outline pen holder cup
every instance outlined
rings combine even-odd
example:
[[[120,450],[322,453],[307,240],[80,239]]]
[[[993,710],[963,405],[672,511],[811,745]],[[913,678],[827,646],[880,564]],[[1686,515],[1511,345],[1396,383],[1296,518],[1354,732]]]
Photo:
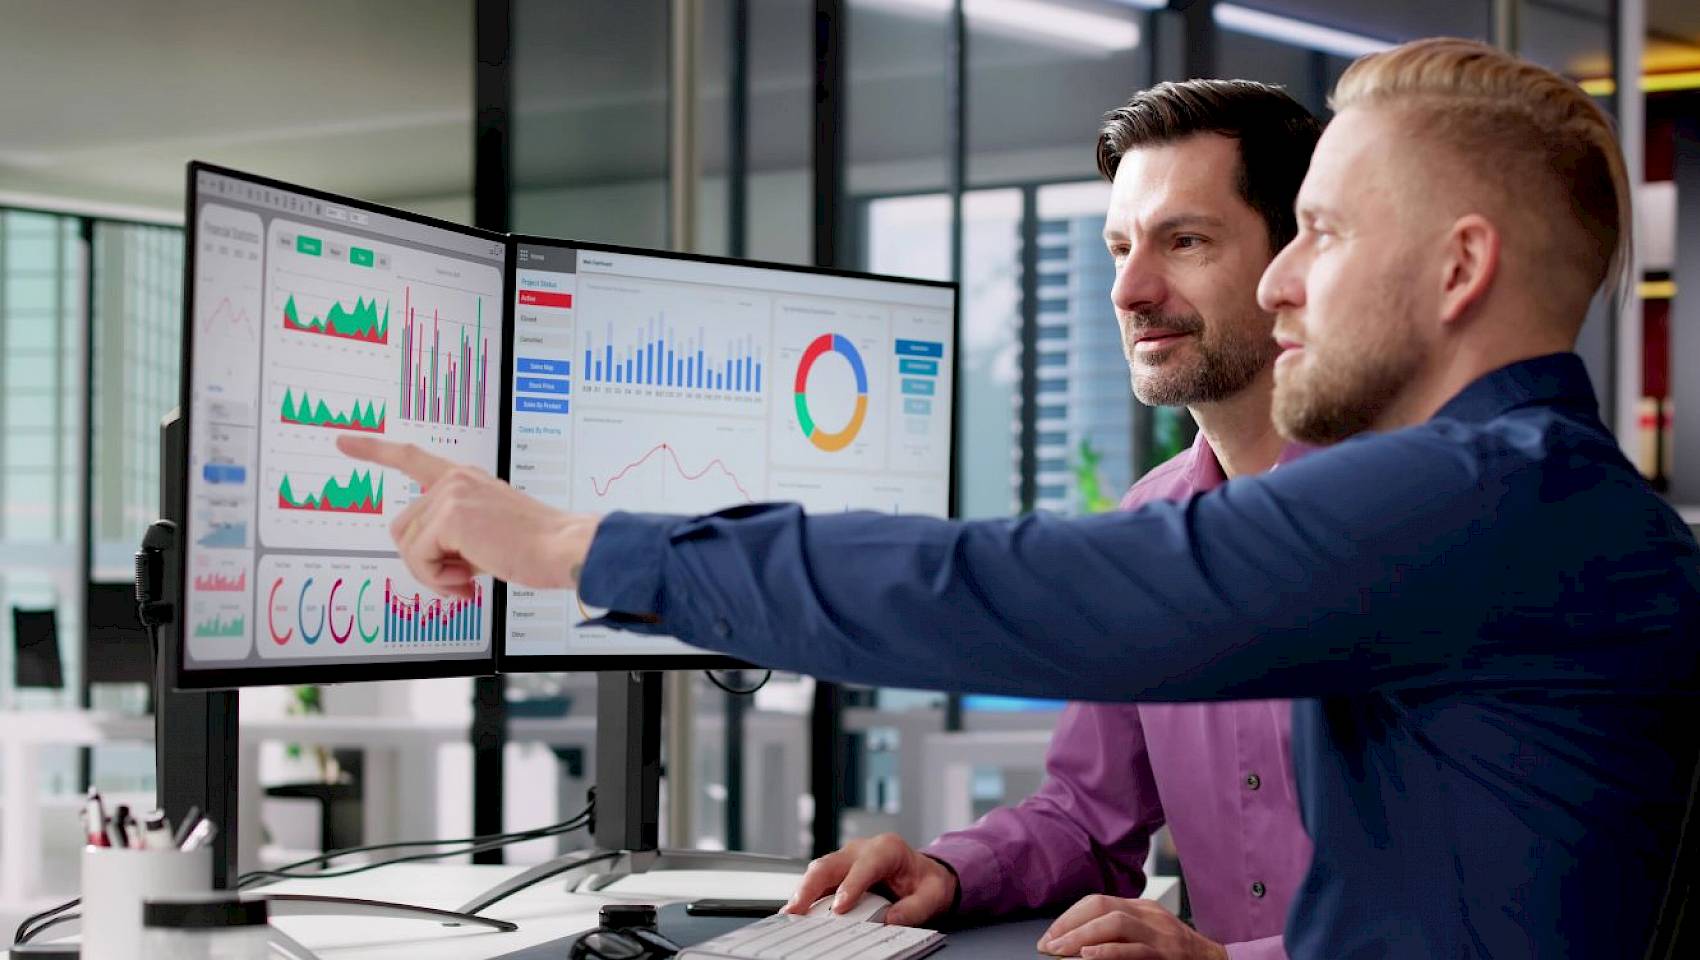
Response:
[[[137,955],[142,934],[142,901],[183,894],[211,892],[213,850],[209,847],[191,851],[85,847],[82,854],[81,904],[82,956],[85,960],[127,960]]]

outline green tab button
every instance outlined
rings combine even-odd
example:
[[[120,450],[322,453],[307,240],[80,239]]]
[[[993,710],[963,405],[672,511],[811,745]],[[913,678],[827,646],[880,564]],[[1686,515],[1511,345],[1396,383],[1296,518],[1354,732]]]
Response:
[[[299,235],[297,239],[297,249],[299,253],[312,256],[319,256],[321,253],[321,240],[317,238],[304,235]]]
[[[350,261],[353,265],[369,267],[373,266],[374,260],[374,255],[372,250],[358,247],[351,247],[349,253]]]

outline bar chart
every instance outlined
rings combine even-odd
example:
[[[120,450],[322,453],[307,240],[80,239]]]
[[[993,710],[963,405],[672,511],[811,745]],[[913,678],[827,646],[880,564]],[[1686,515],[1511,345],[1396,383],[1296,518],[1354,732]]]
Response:
[[[243,592],[247,587],[247,570],[240,570],[235,577],[215,571],[197,575],[193,579],[194,590],[208,592]]]
[[[416,592],[405,596],[391,580],[386,579],[384,585],[384,641],[388,644],[421,645],[443,643],[477,643],[484,638],[485,594],[483,584],[476,584],[473,598],[449,598]]]
[[[429,330],[423,327],[424,317],[416,317],[409,287],[404,293],[404,316],[402,338],[400,416],[404,419],[439,425],[484,428],[487,424],[488,403],[489,341],[482,325],[482,298],[477,299],[471,324],[444,318],[438,310],[431,310]],[[445,343],[445,325],[449,327]]]
[[[595,332],[584,332],[582,379],[591,383],[616,384],[745,395],[759,398],[763,389],[764,369],[762,350],[751,335],[712,341],[701,325],[683,338],[664,314],[658,314],[648,320],[617,332],[612,323],[606,324],[600,338]]]

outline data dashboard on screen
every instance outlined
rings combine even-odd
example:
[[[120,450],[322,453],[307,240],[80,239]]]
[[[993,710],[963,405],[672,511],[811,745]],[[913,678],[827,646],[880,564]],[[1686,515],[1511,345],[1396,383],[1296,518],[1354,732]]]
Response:
[[[953,286],[519,239],[515,244],[509,478],[516,487],[563,510],[600,513],[628,511],[698,515],[750,502],[795,501],[812,513],[864,510],[945,516],[950,506],[955,308]],[[568,591],[542,591],[508,586],[504,657],[672,657],[699,652],[672,639],[642,637],[585,623],[603,614]]]
[[[388,525],[420,491],[405,475],[351,460],[337,451],[337,437],[356,435],[411,442],[449,458],[495,472],[499,457],[507,245],[502,238],[199,165],[191,169],[189,274],[186,301],[187,526],[182,671],[223,671],[237,685],[303,667],[325,682],[385,670],[391,676],[477,671],[465,661],[494,662],[492,584],[486,580],[471,599],[435,595],[410,576],[395,554]]]

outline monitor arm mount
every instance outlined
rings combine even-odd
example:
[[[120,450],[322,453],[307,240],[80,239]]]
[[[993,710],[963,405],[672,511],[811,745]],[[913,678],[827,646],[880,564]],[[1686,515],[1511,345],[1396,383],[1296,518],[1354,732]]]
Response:
[[[161,511],[164,517],[148,527],[136,558],[136,588],[140,617],[153,638],[156,668],[155,748],[159,807],[176,823],[194,806],[219,828],[213,841],[213,889],[233,889],[237,873],[236,843],[239,747],[238,696],[236,691],[174,690],[183,645],[184,543],[182,511],[188,482],[185,424],[175,409],[161,424]],[[405,904],[345,898],[258,893],[272,901],[274,915],[361,915],[423,920],[454,925],[475,925],[502,932],[518,929],[512,922],[473,915],[472,911],[445,911]],[[76,914],[67,914],[60,919],[70,921]]]
[[[807,863],[796,859],[746,853],[659,848],[662,676],[659,672],[614,671],[598,673],[596,771],[596,788],[592,832],[597,849],[569,853],[538,865],[494,887],[458,908],[473,914],[532,885],[559,876],[565,876],[568,890],[598,891],[629,875],[660,871],[691,870],[734,870],[747,872],[801,874]]]

